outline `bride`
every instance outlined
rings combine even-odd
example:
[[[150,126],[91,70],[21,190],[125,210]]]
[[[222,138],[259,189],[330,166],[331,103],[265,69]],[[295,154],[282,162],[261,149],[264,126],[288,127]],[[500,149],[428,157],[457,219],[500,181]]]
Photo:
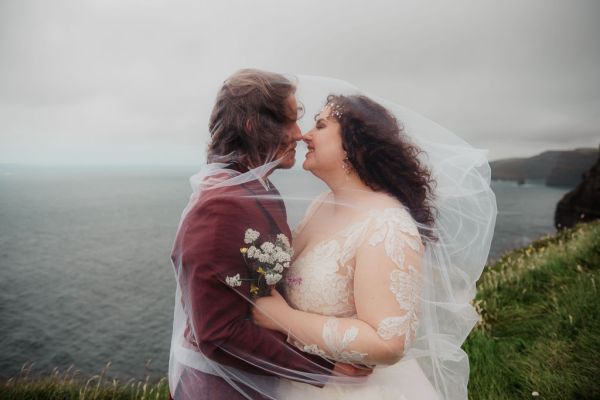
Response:
[[[295,259],[287,274],[283,297],[274,289],[271,296],[257,299],[253,313],[255,323],[288,335],[288,340],[304,352],[320,355],[336,361],[367,366],[377,366],[367,382],[361,385],[326,385],[324,389],[284,380],[279,389],[281,398],[330,398],[427,399],[438,399],[434,388],[415,360],[401,361],[415,336],[418,323],[422,283],[422,266],[426,239],[433,242],[434,211],[431,204],[433,182],[428,171],[418,160],[419,150],[403,136],[398,122],[386,109],[364,96],[332,96],[328,97],[326,105],[316,117],[316,126],[302,138],[309,148],[302,166],[323,181],[331,189],[312,204],[294,236]]]

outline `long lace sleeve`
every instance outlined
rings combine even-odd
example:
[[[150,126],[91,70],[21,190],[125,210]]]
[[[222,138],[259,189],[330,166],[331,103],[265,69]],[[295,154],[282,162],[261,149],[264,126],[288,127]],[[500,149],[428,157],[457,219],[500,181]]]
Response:
[[[390,208],[373,214],[367,223],[347,236],[345,247],[355,247],[355,252],[351,252],[355,262],[354,283],[354,299],[357,312],[357,318],[338,318],[308,313],[296,310],[290,319],[289,332],[290,341],[303,351],[320,355],[337,361],[367,364],[393,364],[401,358],[415,335],[418,319],[418,308],[421,286],[421,261],[423,249],[418,231],[409,214],[401,208]]]

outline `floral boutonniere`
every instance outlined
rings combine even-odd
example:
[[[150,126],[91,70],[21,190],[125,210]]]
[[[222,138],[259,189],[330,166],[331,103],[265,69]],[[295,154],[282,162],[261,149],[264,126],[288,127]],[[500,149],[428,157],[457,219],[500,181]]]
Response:
[[[229,286],[234,287],[241,286],[243,280],[251,281],[251,294],[255,297],[270,296],[270,291],[283,277],[284,270],[289,268],[293,252],[289,239],[283,234],[278,234],[275,238],[275,240],[265,241],[259,244],[260,233],[252,229],[247,229],[245,233],[244,242],[245,246],[240,249],[245,261],[249,268],[250,274],[250,279],[241,279],[240,274],[230,277],[226,277],[226,282]]]

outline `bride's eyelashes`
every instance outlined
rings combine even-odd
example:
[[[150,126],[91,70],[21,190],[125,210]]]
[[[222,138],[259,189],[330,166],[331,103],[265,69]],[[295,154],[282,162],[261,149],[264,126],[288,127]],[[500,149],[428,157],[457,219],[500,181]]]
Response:
[[[317,129],[321,129],[326,127],[326,124],[323,118],[319,118],[316,122],[315,127]]]

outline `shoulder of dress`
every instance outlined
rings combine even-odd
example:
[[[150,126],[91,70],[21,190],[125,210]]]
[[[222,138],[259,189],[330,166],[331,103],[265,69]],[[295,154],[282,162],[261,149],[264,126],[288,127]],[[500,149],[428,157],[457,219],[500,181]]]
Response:
[[[372,208],[365,211],[362,217],[358,218],[352,223],[341,231],[342,236],[348,238],[352,238],[354,242],[357,242],[357,238],[371,233],[378,233],[378,236],[386,236],[390,232],[399,232],[413,236],[421,237],[416,223],[408,211],[403,207],[396,207],[376,208]]]
[[[370,218],[374,220],[375,224],[379,226],[384,224],[388,224],[392,227],[396,227],[405,233],[415,236],[419,236],[419,233],[417,224],[408,210],[402,206],[398,206],[394,207],[390,207],[379,209],[371,209],[368,214]]]
[[[384,243],[386,252],[396,252],[396,250],[392,251],[395,247],[398,251],[408,245],[413,251],[420,252],[423,248],[423,242],[417,224],[412,217],[409,211],[403,207],[388,207],[386,208],[369,210],[368,226],[367,243],[372,246],[376,246],[380,243]]]

